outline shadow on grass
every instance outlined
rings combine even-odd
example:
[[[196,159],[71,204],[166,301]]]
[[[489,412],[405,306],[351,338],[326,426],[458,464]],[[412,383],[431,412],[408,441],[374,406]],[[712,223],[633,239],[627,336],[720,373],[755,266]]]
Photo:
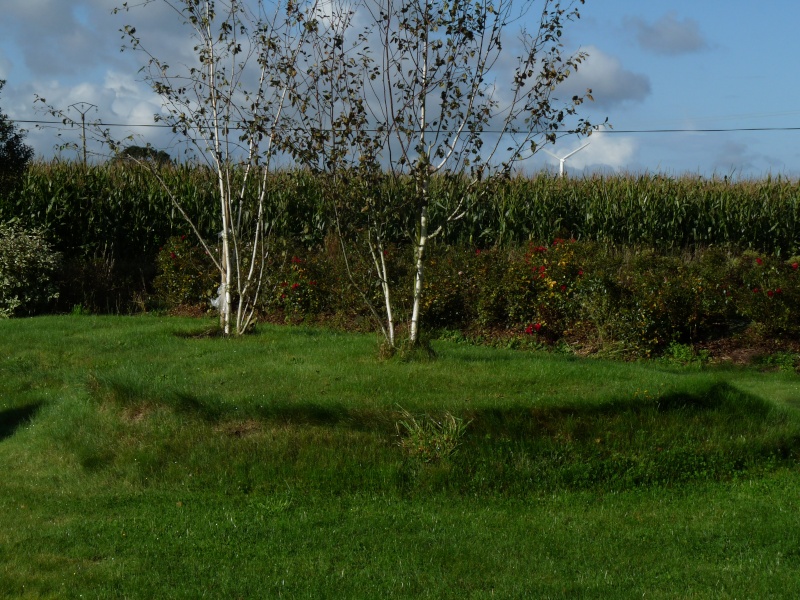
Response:
[[[526,493],[532,489],[617,489],[653,485],[669,485],[701,480],[727,480],[745,473],[758,473],[795,464],[800,454],[800,420],[792,413],[726,383],[709,384],[689,391],[652,397],[622,398],[603,403],[544,406],[521,402],[517,406],[493,407],[489,404],[449,415],[445,409],[415,408],[404,414],[399,406],[363,407],[308,401],[237,405],[215,396],[175,390],[162,390],[128,380],[94,380],[90,390],[99,403],[115,403],[128,414],[165,416],[129,408],[158,406],[179,416],[174,425],[175,440],[154,451],[152,462],[160,468],[181,454],[182,432],[205,427],[209,448],[224,447],[228,457],[224,467],[207,466],[227,473],[229,464],[238,464],[247,474],[255,468],[260,482],[291,476],[312,486],[358,486],[357,481],[382,481],[381,485],[394,485],[385,473],[395,473],[401,489],[445,489],[473,493]],[[439,425],[449,418],[464,426],[454,441],[458,451],[445,459],[434,458],[448,431]],[[413,448],[431,449],[428,454],[408,450],[397,435],[404,436],[397,422],[410,416],[422,425],[409,428],[409,438],[416,432]],[[249,444],[248,438],[265,435],[273,444]],[[343,471],[356,483],[339,482]]]
[[[22,407],[7,409],[0,412],[0,442],[12,436],[19,428],[32,420],[44,403],[38,402],[33,404]]]
[[[765,421],[777,408],[765,400],[742,391],[725,382],[714,384],[693,392],[668,393],[648,398],[624,398],[598,404],[575,404],[556,406],[528,406],[476,409],[466,414],[474,423],[473,429],[484,435],[510,430],[520,433],[534,429],[544,428],[575,420],[613,423],[623,417],[640,418],[644,416],[657,421],[681,419],[687,420],[704,416],[732,425],[737,421],[752,423]]]
[[[517,406],[487,407],[453,412],[455,416],[470,422],[469,436],[526,439],[533,437],[556,435],[568,429],[573,437],[583,431],[586,437],[601,435],[605,430],[648,429],[655,431],[667,425],[677,432],[683,427],[693,426],[697,429],[706,426],[728,431],[732,434],[745,434],[749,428],[766,426],[771,423],[788,423],[788,430],[794,428],[786,415],[770,403],[724,382],[709,385],[690,392],[668,393],[653,397],[623,398],[598,404],[575,403],[557,406],[522,404]],[[312,426],[333,427],[393,435],[402,410],[399,406],[360,408],[332,402],[323,403],[311,401],[270,403],[256,406],[247,404],[237,405],[226,402],[215,396],[198,394],[183,390],[166,390],[160,393],[138,382],[106,380],[93,382],[95,396],[102,400],[110,400],[124,406],[147,404],[168,407],[176,413],[212,424],[235,420],[249,419],[282,426]],[[423,410],[416,410],[435,419],[444,416],[444,410]],[[800,433],[800,423],[795,427]]]

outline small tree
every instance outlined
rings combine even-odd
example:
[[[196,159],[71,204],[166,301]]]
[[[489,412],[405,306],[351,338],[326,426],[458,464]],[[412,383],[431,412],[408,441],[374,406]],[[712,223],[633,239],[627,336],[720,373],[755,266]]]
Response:
[[[462,218],[479,199],[477,189],[488,189],[487,180],[504,176],[560,135],[591,134],[592,124],[576,116],[578,107],[592,95],[558,98],[558,86],[576,71],[586,54],[564,55],[561,39],[565,25],[578,17],[578,1],[541,0],[533,33],[513,27],[523,16],[532,14],[536,3],[530,1],[494,0],[365,0],[319,18],[306,56],[307,67],[292,89],[306,141],[299,156],[316,169],[337,172],[387,169],[399,186],[412,182],[410,201],[397,204],[372,189],[363,194],[367,246],[384,295],[387,342],[394,345],[392,300],[383,242],[390,224],[403,211],[414,253],[413,301],[409,325],[409,342],[418,343],[424,286],[425,251],[429,243],[451,221]],[[432,223],[430,188],[434,177],[456,178],[458,185],[450,186],[458,195]],[[353,23],[368,23],[362,30],[353,31]],[[509,35],[520,36],[509,43]]]
[[[0,197],[10,194],[25,171],[33,155],[33,150],[23,142],[24,132],[16,128],[7,115],[0,112]],[[0,80],[0,93],[6,82],[5,80]]]
[[[114,162],[123,164],[127,162],[141,163],[144,162],[149,164],[151,163],[157,166],[165,166],[173,163],[172,159],[168,153],[162,150],[158,150],[149,145],[145,146],[130,145],[122,149],[121,152],[114,157]]]
[[[187,140],[202,161],[215,172],[217,180],[220,227],[218,251],[213,251],[217,241],[204,239],[181,206],[181,198],[162,180],[174,204],[189,223],[202,245],[213,258],[220,275],[219,296],[214,302],[219,309],[221,326],[225,334],[244,333],[254,321],[256,305],[266,280],[266,267],[272,229],[269,214],[277,194],[269,175],[279,154],[278,131],[286,105],[287,88],[280,78],[283,73],[291,73],[307,30],[305,20],[307,6],[291,0],[268,7],[260,0],[158,0],[159,4],[182,21],[194,43],[195,63],[175,68],[150,51],[145,40],[133,25],[124,26],[123,33],[131,48],[148,57],[143,72],[146,80],[161,98],[164,111],[155,117]],[[126,2],[120,10],[129,10]]]
[[[309,35],[301,51],[297,69],[287,81],[294,110],[284,143],[287,149],[317,177],[334,218],[334,223],[350,282],[363,299],[390,346],[395,346],[395,317],[386,248],[386,242],[393,232],[388,224],[399,206],[387,201],[381,185],[384,178],[379,154],[387,139],[385,128],[374,128],[363,83],[378,76],[368,33],[361,32],[351,38],[356,6],[345,3],[331,3],[313,15],[308,23]],[[353,265],[353,243],[367,251],[359,262],[370,265],[373,277],[360,277]],[[369,280],[378,283],[383,301],[381,308],[374,300]]]

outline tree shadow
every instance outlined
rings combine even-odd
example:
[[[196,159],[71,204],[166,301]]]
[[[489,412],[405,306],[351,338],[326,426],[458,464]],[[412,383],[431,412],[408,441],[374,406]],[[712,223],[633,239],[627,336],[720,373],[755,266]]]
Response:
[[[18,428],[29,422],[38,412],[44,403],[38,402],[26,406],[7,409],[0,412],[0,442],[14,435]]]

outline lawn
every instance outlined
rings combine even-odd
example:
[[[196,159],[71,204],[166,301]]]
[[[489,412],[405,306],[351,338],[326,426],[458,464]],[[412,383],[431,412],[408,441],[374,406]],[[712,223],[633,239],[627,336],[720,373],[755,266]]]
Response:
[[[176,318],[79,316],[0,321],[0,597],[238,598],[267,597],[316,598],[452,597],[625,598],[793,598],[800,584],[800,378],[796,373],[735,368],[680,368],[664,362],[624,363],[433,342],[438,358],[428,361],[379,360],[377,337],[306,328],[266,327],[240,340],[208,336],[212,322]]]

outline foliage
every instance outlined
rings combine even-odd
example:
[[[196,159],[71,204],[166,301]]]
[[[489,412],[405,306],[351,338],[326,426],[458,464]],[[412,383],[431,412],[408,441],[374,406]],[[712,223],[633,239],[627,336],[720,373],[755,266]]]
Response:
[[[789,258],[800,253],[800,183],[780,178],[738,182],[656,176],[602,176],[560,179],[541,174],[529,178],[517,177],[476,191],[481,200],[468,215],[450,224],[436,240],[438,244],[486,249],[514,247],[532,240],[575,239],[625,247],[650,247],[663,251],[680,251],[706,247],[750,249],[757,253]],[[0,198],[0,219],[17,219],[29,226],[47,228],[61,251],[101,251],[105,240],[114,239],[113,247],[123,249],[126,223],[132,250],[137,247],[152,257],[170,235],[185,233],[185,228],[167,193],[149,170],[130,165],[120,168],[101,165],[85,167],[77,163],[33,163],[23,176],[19,193],[13,198]],[[268,216],[287,239],[309,246],[321,244],[329,233],[336,233],[330,203],[323,197],[322,180],[307,171],[297,170],[269,174],[274,186],[285,198],[274,207],[268,207]],[[214,220],[215,179],[212,171],[203,167],[182,165],[157,172],[181,197],[186,210],[204,236],[216,235]],[[433,178],[430,191],[434,216],[452,211],[455,199],[465,191],[467,182],[457,185],[453,179]],[[365,226],[364,205],[353,202],[344,216],[343,236],[350,240]],[[380,193],[393,205],[410,191],[407,182],[378,179]],[[388,243],[401,243],[411,222],[395,213],[386,235]],[[361,197],[359,181],[346,181],[346,187],[332,191],[353,190],[351,201]],[[635,203],[630,198],[647,198]]]
[[[541,6],[524,3],[517,12],[514,2],[480,0],[476,2],[358,2],[319,13],[311,25],[299,69],[294,69],[286,88],[298,110],[292,117],[291,134],[285,141],[287,148],[303,165],[334,183],[326,188],[337,228],[344,222],[337,193],[342,180],[356,180],[362,197],[354,202],[365,214],[361,231],[361,252],[372,260],[364,261],[382,291],[382,303],[375,303],[363,288],[360,293],[390,346],[395,347],[396,295],[390,281],[393,266],[384,255],[398,213],[406,223],[403,242],[414,255],[412,300],[407,337],[413,345],[418,342],[425,292],[433,286],[425,283],[428,245],[449,223],[464,218],[480,196],[474,192],[479,182],[507,176],[515,165],[532,156],[543,143],[552,142],[560,135],[591,133],[592,124],[576,117],[580,105],[591,96],[591,90],[567,100],[557,98],[554,92],[584,61],[586,54],[564,55],[560,38],[566,25],[579,17],[578,2],[542,0]],[[519,17],[530,9],[534,14],[534,29],[514,31],[520,52],[516,57],[505,52],[507,30],[514,30]],[[408,187],[400,198],[384,194],[377,183],[382,172]],[[432,188],[436,179],[447,196],[436,211]],[[501,105],[494,96],[494,85],[508,86],[509,95]],[[496,133],[488,141],[483,133],[490,128]],[[355,287],[357,277],[348,266],[348,274]],[[506,66],[505,72],[494,72],[497,64]]]
[[[59,296],[54,279],[60,264],[60,257],[45,238],[44,232],[37,230],[25,230],[17,226],[0,224],[0,317],[18,316],[35,314],[46,309],[50,303]]]
[[[25,132],[17,130],[13,123],[9,121],[8,116],[0,112],[0,200],[11,195],[33,156],[33,150],[23,142]],[[0,93],[6,82],[0,78]]]
[[[797,336],[800,332],[800,316],[797,309],[800,298],[800,275],[796,257],[784,262],[773,256],[763,255],[751,251],[745,253],[734,262],[732,270],[731,293],[734,297],[734,302],[741,316],[752,321],[762,324],[768,334],[778,336],[782,335]]]
[[[204,236],[184,206],[178,191],[159,178],[172,202],[216,267],[220,277],[219,293],[214,304],[220,315],[220,326],[225,335],[246,333],[254,324],[263,286],[268,284],[269,274],[265,271],[272,248],[275,224],[266,217],[281,202],[281,189],[273,187],[274,160],[282,153],[281,134],[290,83],[282,81],[297,72],[298,58],[305,39],[313,29],[316,3],[278,3],[273,12],[260,0],[254,3],[236,2],[218,5],[212,0],[184,0],[173,3],[167,0],[162,4],[177,16],[193,46],[193,59],[177,66],[168,64],[151,50],[159,44],[154,31],[127,23],[122,30],[129,48],[140,53],[146,63],[142,69],[145,81],[160,98],[166,110],[155,118],[166,123],[182,136],[216,179],[214,221],[220,238]],[[127,3],[113,12],[130,11],[133,7]]]
[[[217,285],[215,281],[217,273],[212,262],[208,257],[204,249],[190,242],[185,235],[171,237],[160,250],[156,259],[158,273],[153,282],[153,292],[160,303],[170,309],[199,306],[210,308],[209,302],[215,295]]]
[[[137,256],[152,262],[159,248],[172,235],[183,233],[185,227],[179,214],[172,210],[169,196],[151,172],[135,165],[98,165],[85,167],[80,163],[33,163],[24,177],[16,197],[0,205],[0,215],[6,219],[18,219],[27,226],[46,229],[58,250],[71,257],[84,257],[105,254],[118,261]],[[214,231],[208,202],[213,198],[214,181],[207,169],[180,167],[160,169],[159,176],[178,189],[193,217],[204,232]]]
[[[172,163],[172,159],[166,151],[156,149],[150,146],[145,146],[129,145],[122,149],[120,153],[115,156],[113,160],[115,163],[132,164],[138,164],[142,162],[146,162],[153,163],[159,166],[164,166]]]
[[[561,180],[545,176],[495,183],[470,215],[453,223],[429,246],[425,266],[433,278],[424,288],[422,310],[425,327],[461,328],[472,338],[499,331],[531,346],[567,343],[580,352],[615,347],[643,355],[667,348],[670,343],[693,344],[732,332],[751,322],[761,324],[766,334],[792,338],[800,333],[797,318],[798,236],[795,225],[800,195],[797,184],[781,179],[738,183],[681,179],[617,177]],[[71,163],[34,164],[24,174],[18,195],[0,200],[0,219],[15,222],[28,229],[45,229],[54,249],[63,254],[58,309],[68,311],[76,304],[94,312],[133,311],[154,283],[157,254],[170,237],[189,233],[156,175],[180,194],[187,212],[206,238],[215,239],[215,181],[213,171],[199,167],[166,167],[155,172],[133,165],[87,167]],[[345,179],[326,192],[330,181],[303,170],[270,173],[269,184],[277,196],[264,215],[280,235],[267,262],[272,277],[259,298],[259,311],[277,311],[295,321],[323,317],[359,330],[376,319],[363,300],[380,309],[384,297],[368,247],[368,211],[359,203],[367,184]],[[414,291],[402,283],[414,274],[413,254],[404,235],[411,223],[398,214],[386,221],[383,249],[396,317],[401,324],[409,320]],[[448,210],[450,199],[465,190],[458,179],[437,177],[431,181],[432,210]],[[381,177],[367,183],[391,205],[408,192],[414,181]],[[280,307],[279,283],[317,281],[314,293]],[[328,193],[340,200],[338,229]],[[680,206],[681,219],[665,220],[670,206]],[[293,272],[292,256],[302,260],[306,275]],[[647,203],[631,203],[630,196],[646,195]],[[234,171],[236,185],[252,185]],[[640,232],[658,232],[658,237],[644,238]],[[545,267],[546,277],[532,271]]]
[[[315,265],[314,261],[307,260],[294,255],[288,262],[288,267],[283,269],[283,278],[275,288],[272,299],[267,305],[283,312],[289,321],[306,316],[313,316],[321,314],[324,310],[323,301],[323,293],[320,288],[319,274],[314,272],[314,266],[322,269],[323,265]],[[333,284],[333,280],[327,283]]]

